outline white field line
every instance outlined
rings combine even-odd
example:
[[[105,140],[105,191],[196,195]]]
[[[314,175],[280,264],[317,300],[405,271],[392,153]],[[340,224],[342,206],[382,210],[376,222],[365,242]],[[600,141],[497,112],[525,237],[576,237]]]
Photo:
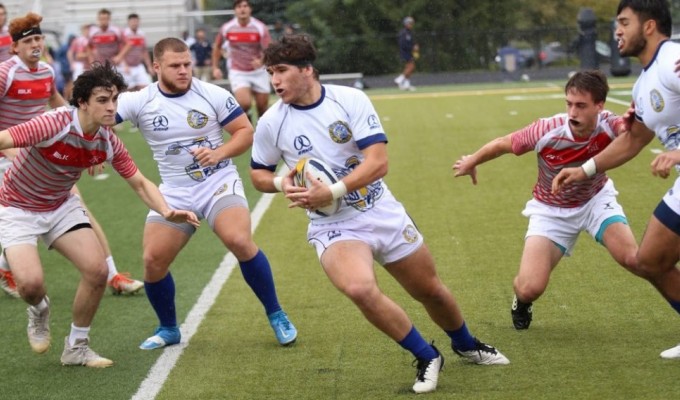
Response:
[[[223,259],[209,282],[206,286],[195,304],[180,327],[182,340],[179,344],[167,347],[150,370],[147,376],[131,399],[136,400],[151,400],[156,397],[177,362],[209,310],[215,302],[219,292],[230,276],[236,265],[237,261],[230,251]],[[251,229],[254,233],[261,220],[273,200],[274,194],[263,194],[251,214],[252,225]]]

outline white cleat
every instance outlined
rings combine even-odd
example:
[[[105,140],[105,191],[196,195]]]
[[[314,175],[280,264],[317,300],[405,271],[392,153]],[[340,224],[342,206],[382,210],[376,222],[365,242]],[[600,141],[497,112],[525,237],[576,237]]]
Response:
[[[455,353],[473,363],[481,365],[506,365],[511,362],[501,353],[495,348],[475,339],[476,344],[476,348],[468,351],[460,351],[454,348],[452,349]]]
[[[660,353],[661,358],[668,359],[680,359],[680,344],[672,348],[666,350]]]

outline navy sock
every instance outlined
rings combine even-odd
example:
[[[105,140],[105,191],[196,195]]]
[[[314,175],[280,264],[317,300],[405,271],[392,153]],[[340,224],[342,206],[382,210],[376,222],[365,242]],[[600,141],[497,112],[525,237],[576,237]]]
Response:
[[[458,329],[454,331],[445,331],[447,335],[451,338],[453,347],[457,350],[462,351],[467,351],[475,349],[476,345],[474,337],[469,332],[465,323]]]
[[[147,297],[151,304],[159,319],[160,325],[164,327],[176,327],[177,325],[175,305],[175,283],[169,271],[168,273],[164,278],[159,281],[154,283],[144,282],[144,285]]]
[[[398,342],[399,345],[413,354],[416,358],[421,359],[431,360],[437,357],[438,355],[437,351],[429,344],[425,341],[416,328],[413,325],[412,328],[405,338]]]
[[[257,254],[251,260],[239,262],[240,268],[244,278],[247,283],[263,305],[267,314],[268,315],[281,310],[276,293],[276,290],[270,265],[266,256],[260,249]]]
[[[680,301],[669,300],[669,303],[675,311],[679,314],[680,314]]]

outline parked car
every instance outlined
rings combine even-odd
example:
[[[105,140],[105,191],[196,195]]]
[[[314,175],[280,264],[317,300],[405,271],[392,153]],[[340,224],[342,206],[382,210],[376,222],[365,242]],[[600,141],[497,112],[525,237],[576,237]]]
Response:
[[[568,57],[568,53],[564,46],[559,42],[551,42],[542,46],[541,50],[537,58],[536,53],[533,48],[516,48],[518,64],[518,67],[522,69],[527,69],[538,65],[538,60],[541,60],[541,65],[546,66],[564,60]],[[502,52],[500,49],[495,58],[496,63],[501,64],[502,60]],[[505,53],[509,47],[505,47]]]

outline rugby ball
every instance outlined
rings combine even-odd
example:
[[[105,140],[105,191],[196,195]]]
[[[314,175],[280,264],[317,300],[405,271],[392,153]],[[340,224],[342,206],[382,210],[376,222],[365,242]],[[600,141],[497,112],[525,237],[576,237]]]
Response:
[[[307,188],[311,186],[309,175],[314,179],[326,185],[330,185],[339,181],[331,167],[321,160],[314,158],[302,158],[297,162],[294,180],[296,185]],[[315,211],[318,215],[326,216],[331,215],[338,211],[342,203],[342,198],[338,198],[328,205],[320,208]]]

